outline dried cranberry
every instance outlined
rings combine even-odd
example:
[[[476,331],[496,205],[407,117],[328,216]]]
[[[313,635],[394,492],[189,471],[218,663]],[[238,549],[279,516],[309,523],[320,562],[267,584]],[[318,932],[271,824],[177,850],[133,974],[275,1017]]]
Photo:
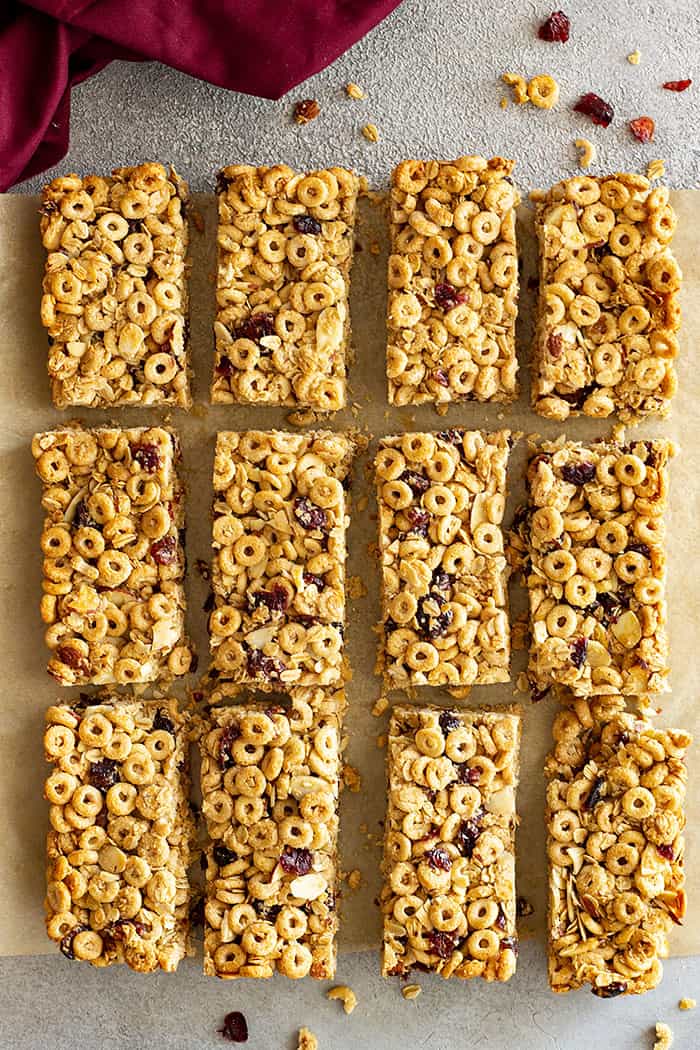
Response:
[[[154,473],[161,465],[159,449],[155,444],[149,443],[142,443],[142,444],[131,446],[132,459],[140,465],[143,470],[149,473]]]
[[[461,727],[461,722],[457,713],[453,711],[447,710],[441,713],[439,717],[439,724],[444,734],[446,734]]]
[[[281,612],[286,610],[289,605],[290,595],[286,588],[279,585],[273,585],[268,591],[262,590],[248,596],[248,604],[250,609],[254,609],[261,605],[265,605],[270,611],[276,611]]]
[[[436,285],[435,290],[435,300],[437,305],[444,310],[450,310],[466,301],[466,297],[464,293],[459,291],[453,286],[445,281]]]
[[[561,472],[563,480],[571,484],[578,485],[583,485],[592,481],[595,478],[596,472],[595,464],[588,462],[575,463],[565,464],[562,468]]]
[[[633,541],[627,545],[627,551],[632,551],[640,554],[647,558],[651,558],[651,552],[649,546],[645,542],[639,541]]]
[[[585,662],[586,658],[588,642],[585,637],[580,637],[570,644],[571,660],[572,664],[579,670]]]
[[[614,111],[613,106],[594,93],[590,92],[582,96],[573,108],[575,112],[578,112],[588,116],[594,124],[605,127],[609,126],[614,116]]]
[[[605,782],[603,777],[598,777],[594,782],[584,804],[585,810],[592,811],[601,799],[602,795],[602,790]]]
[[[226,1014],[224,1019],[223,1026],[216,1030],[227,1040],[236,1043],[245,1043],[248,1039],[248,1029],[246,1020],[244,1014],[238,1011],[234,1011]]]
[[[177,540],[175,536],[167,535],[151,544],[150,553],[156,563],[160,565],[168,565],[174,563],[177,559]]]
[[[59,948],[63,955],[70,960],[74,960],[75,956],[73,950],[73,942],[78,933],[85,931],[89,928],[82,924],[77,924],[70,929],[64,936],[60,942]]]
[[[617,622],[623,611],[629,605],[629,601],[623,594],[616,592],[602,592],[598,594],[596,601],[592,607],[593,611],[598,605],[603,611],[602,621],[607,625]]]
[[[481,775],[477,767],[470,767],[467,763],[459,764],[458,775],[458,779],[460,783],[474,785],[478,784]]]
[[[446,371],[442,368],[438,368],[433,371],[432,375],[434,380],[440,385],[444,387],[449,387],[449,377]]]
[[[561,356],[563,349],[563,336],[559,334],[553,333],[548,337],[547,346],[547,350],[552,359],[556,360]]]
[[[431,586],[436,588],[441,591],[447,591],[451,586],[453,581],[453,577],[445,571],[440,569],[435,569],[432,575]]]
[[[235,765],[235,761],[232,755],[231,749],[233,744],[240,736],[238,724],[232,723],[223,728],[219,744],[219,760],[222,767],[225,770]]]
[[[445,931],[433,930],[429,930],[427,934],[428,939],[432,952],[442,959],[449,959],[456,947],[456,941],[454,935]]]
[[[531,688],[530,698],[532,703],[538,703],[545,699],[549,693],[551,687],[548,687],[541,689],[534,687]]]
[[[557,11],[552,13],[540,27],[538,31],[538,37],[543,40],[550,42],[559,42],[564,43],[568,41],[570,33],[570,21],[567,15],[561,11]]]
[[[454,615],[452,609],[444,609],[437,615],[425,609],[427,603],[436,604],[441,607],[445,605],[445,600],[440,594],[432,593],[419,599],[417,611],[415,615],[416,622],[420,632],[424,639],[431,640],[444,636],[453,620]]]
[[[438,432],[437,431],[436,437],[441,440],[454,445],[459,445],[462,443],[464,435],[464,431],[454,428]]]
[[[662,844],[657,846],[657,850],[659,854],[667,860],[673,861],[675,856],[673,846],[672,844]]]
[[[464,856],[471,858],[478,839],[480,834],[479,823],[474,818],[463,821],[457,832],[455,840],[457,847]]]
[[[419,496],[426,492],[430,486],[430,481],[422,474],[416,471],[410,470],[404,470],[400,477],[401,480],[408,484],[415,496]]]
[[[294,503],[294,514],[297,520],[302,527],[307,530],[317,529],[323,531],[327,531],[327,515],[325,510],[312,503],[307,497],[297,497]]]
[[[108,758],[104,758],[90,765],[88,775],[89,783],[102,792],[105,793],[120,780],[118,762]]]
[[[653,141],[655,128],[655,123],[653,119],[647,116],[642,116],[629,122],[629,126],[632,133],[637,140],[643,143],[647,143]]]
[[[280,660],[265,655],[261,650],[254,649],[249,652],[247,660],[247,672],[249,676],[254,679],[259,678],[266,680],[278,680],[285,669],[284,663]]]
[[[258,899],[254,899],[252,903],[258,917],[267,922],[275,923],[283,906],[270,904]]]
[[[95,528],[97,524],[92,518],[85,501],[81,500],[76,506],[73,520],[73,524],[77,527],[90,527]]]
[[[501,949],[505,950],[510,949],[517,957],[519,953],[519,945],[517,937],[510,936],[508,937],[501,938],[500,945]]]
[[[502,906],[499,903],[497,916],[494,924],[497,928],[501,930],[505,930],[506,926],[506,916]]]
[[[325,582],[322,576],[307,572],[306,571],[303,575],[303,582],[309,586],[314,585],[320,593],[325,587]]]
[[[237,859],[237,855],[231,850],[224,845],[219,843],[214,846],[212,854],[215,861],[218,866],[223,867],[233,863]]]
[[[452,858],[446,849],[441,846],[437,846],[425,852],[424,858],[430,867],[448,872],[451,868],[452,864]]]
[[[627,989],[627,983],[622,981],[617,981],[601,987],[594,987],[591,989],[592,993],[598,997],[606,999],[609,998],[613,998],[625,993]]]
[[[275,331],[274,316],[271,312],[261,312],[253,314],[235,330],[233,334],[235,339],[246,339],[257,342],[264,337],[272,335]]]
[[[416,507],[409,507],[406,512],[406,516],[411,526],[411,531],[422,536],[426,536],[429,528],[431,517],[429,513]]]
[[[230,358],[226,355],[221,355],[216,366],[216,370],[218,374],[228,377],[232,376],[236,370]]]
[[[299,848],[286,845],[280,857],[280,864],[283,870],[288,874],[293,874],[299,876],[308,874],[311,871],[313,858],[311,851],[305,848]]]
[[[317,235],[322,232],[321,223],[315,218],[309,215],[298,215],[293,218],[293,224],[295,229],[302,234]]]
[[[174,731],[174,725],[172,721],[165,713],[162,709],[158,709],[153,720],[152,729],[155,731],[164,731],[172,734]]]
[[[692,83],[692,79],[689,78],[680,80],[664,82],[663,87],[664,89],[675,92],[681,92],[686,90]]]
[[[143,923],[135,919],[127,919],[121,918],[112,923],[109,931],[111,936],[114,940],[121,941],[126,939],[126,928],[131,927],[139,937],[143,938],[150,928]]]

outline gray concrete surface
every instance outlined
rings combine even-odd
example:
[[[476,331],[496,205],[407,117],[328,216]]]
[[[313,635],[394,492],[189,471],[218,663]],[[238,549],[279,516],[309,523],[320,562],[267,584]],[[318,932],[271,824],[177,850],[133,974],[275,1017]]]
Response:
[[[331,67],[277,103],[230,94],[158,66],[115,64],[74,92],[71,151],[56,170],[99,171],[139,159],[170,159],[197,190],[212,188],[215,168],[226,162],[283,160],[307,168],[341,161],[364,171],[375,186],[385,184],[392,164],[407,155],[448,156],[471,150],[516,157],[518,178],[524,189],[550,182],[576,169],[575,138],[584,134],[598,145],[599,169],[643,168],[651,157],[664,157],[671,186],[700,186],[700,144],[697,125],[697,88],[679,96],[661,90],[663,80],[699,76],[700,15],[696,0],[647,0],[634,6],[619,0],[578,0],[569,45],[549,45],[535,39],[535,27],[550,6],[504,0],[406,0],[396,13]],[[584,992],[558,999],[547,990],[543,944],[525,942],[515,979],[506,987],[418,978],[424,992],[415,1002],[404,1002],[397,984],[380,981],[375,954],[341,956],[337,981],[352,985],[360,1003],[350,1018],[323,996],[324,987],[311,982],[223,983],[201,977],[198,961],[183,965],[178,974],[143,978],[122,971],[100,972],[56,957],[0,959],[0,1048],[65,1050],[186,1050],[227,1045],[215,1031],[227,1010],[241,1009],[248,1017],[251,1050],[291,1050],[297,1028],[304,1023],[318,1034],[321,1050],[346,1050],[358,1046],[388,1050],[487,1048],[491,1050],[591,1050],[652,1050],[654,1022],[665,1019],[675,1031],[678,1050],[700,1048],[699,1014],[679,1012],[678,998],[700,995],[700,960],[670,960],[660,989],[640,999],[601,1001]],[[506,88],[497,81],[504,70],[553,74],[561,85],[561,101],[553,112],[498,106]],[[615,105],[617,117],[610,129],[597,128],[570,110],[580,93],[593,89]],[[293,101],[315,96],[323,106],[320,118],[302,129],[290,123]],[[625,122],[644,113],[657,119],[657,138],[651,147],[633,141]],[[360,83],[368,93],[366,102],[349,101],[342,90],[348,79]],[[372,145],[361,138],[360,127],[370,120],[379,127],[380,141]],[[626,55],[637,47],[643,52],[640,66],[627,64]],[[20,188],[33,193],[45,179],[40,176]]]

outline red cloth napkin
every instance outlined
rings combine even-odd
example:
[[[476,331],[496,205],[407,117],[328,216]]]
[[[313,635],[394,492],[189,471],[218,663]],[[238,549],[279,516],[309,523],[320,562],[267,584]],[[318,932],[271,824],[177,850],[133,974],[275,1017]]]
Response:
[[[113,59],[156,60],[217,85],[248,94],[276,99],[335,59],[395,8],[401,0],[27,0],[4,0],[0,16],[0,191],[55,164],[68,150],[71,87],[99,71]]]

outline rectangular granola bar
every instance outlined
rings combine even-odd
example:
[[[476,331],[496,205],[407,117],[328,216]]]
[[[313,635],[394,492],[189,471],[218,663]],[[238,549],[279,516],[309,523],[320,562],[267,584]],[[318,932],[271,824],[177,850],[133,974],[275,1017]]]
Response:
[[[67,428],[36,434],[31,442],[36,471],[43,484],[42,505],[46,514],[40,543],[44,556],[41,616],[47,627],[45,638],[52,653],[47,670],[62,685],[146,683],[189,671],[192,655],[185,632],[184,552],[180,536],[184,525],[183,493],[177,472],[180,453],[178,438],[169,430],[158,426],[122,429],[111,427],[93,429]]]
[[[668,644],[666,628],[664,516],[668,491],[667,461],[676,448],[665,440],[624,442],[624,434],[617,440],[599,440],[588,446],[560,439],[534,447],[527,474],[529,503],[518,516],[513,542],[523,555],[524,576],[529,592],[531,646],[528,672],[534,690],[546,690],[555,684],[567,687],[578,695],[617,693],[636,695],[668,691]]]
[[[685,911],[684,874],[684,804],[687,776],[685,756],[693,740],[681,729],[658,729],[638,715],[625,712],[622,698],[609,697],[569,701],[553,722],[554,748],[545,765],[549,871],[549,979],[552,990],[563,993],[589,983],[594,994],[604,998],[644,992],[656,986],[662,978],[661,958],[668,954],[668,934],[674,924],[681,924]]]
[[[87,707],[53,706],[47,711],[44,745],[46,759],[54,765],[45,785],[50,825],[47,841],[47,932],[67,958],[87,961],[100,967],[123,962],[137,972],[174,971],[182,957],[190,953],[189,932],[190,891],[187,872],[195,830],[189,800],[189,754],[187,721],[173,700],[138,700],[121,695],[103,698]]]
[[[289,977],[331,978],[335,973],[337,917],[336,912],[338,807],[340,775],[340,727],[338,715],[313,713],[305,702],[298,706],[293,701],[291,709],[249,704],[212,710],[210,727],[202,739],[202,808],[211,841],[207,849],[204,952],[204,973],[224,978],[271,977],[276,970]]]
[[[514,162],[497,157],[487,160],[475,155],[444,162],[405,160],[393,171],[391,194],[391,251],[388,267],[388,332],[387,367],[389,403],[399,405],[473,400],[499,402],[512,401],[518,394],[515,338],[518,292],[515,208],[521,199],[510,178]]]
[[[215,603],[209,622],[213,665],[223,677],[246,683],[280,682],[298,685],[328,685],[338,681],[342,672],[345,607],[345,576],[347,512],[343,483],[348,478],[355,446],[347,435],[325,431],[298,433],[250,431],[218,433],[215,457],[212,585]]]
[[[652,414],[665,416],[677,385],[674,361],[679,349],[676,332],[680,326],[680,269],[669,247],[677,221],[665,185],[652,189],[648,180],[641,175],[617,174],[597,178],[583,174],[561,182],[536,200],[535,224],[539,245],[539,296],[536,331],[532,354],[532,405],[539,414],[559,420],[581,414],[601,418],[616,413],[624,423]]]
[[[517,951],[515,878],[516,787],[518,782],[521,710],[516,706],[457,711],[431,707],[394,707],[387,741],[388,794],[381,902],[383,918],[382,975],[408,975],[414,967],[449,976],[507,981],[515,971]]]
[[[54,404],[60,408],[72,406],[172,405],[189,409],[191,402],[189,384],[187,260],[188,233],[186,212],[189,195],[187,184],[171,167],[169,174],[161,164],[148,163],[115,169],[111,177],[69,175],[56,178],[43,189],[40,226],[43,245],[47,253],[40,318],[49,335],[48,370]]]
[[[509,681],[510,635],[507,611],[507,566],[501,528],[506,496],[506,468],[511,445],[510,431],[487,433],[454,429],[437,433],[410,433],[382,439],[375,463],[379,517],[379,546],[382,581],[382,650],[380,660],[388,685],[398,687],[420,684],[462,686]]]
[[[353,172],[337,167],[301,174],[282,164],[270,168],[236,164],[223,169],[218,176],[218,260],[215,364],[211,390],[212,402],[302,406],[329,412],[345,407],[347,358],[350,327],[348,305],[349,280],[353,254],[353,233],[359,179]]]

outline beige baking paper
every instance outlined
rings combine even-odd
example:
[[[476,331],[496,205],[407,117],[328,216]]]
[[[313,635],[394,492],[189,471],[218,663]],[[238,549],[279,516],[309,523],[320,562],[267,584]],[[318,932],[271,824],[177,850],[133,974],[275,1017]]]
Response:
[[[42,751],[43,711],[58,698],[67,699],[74,694],[55,685],[45,672],[46,657],[37,605],[41,593],[39,539],[42,519],[39,482],[34,475],[30,447],[31,434],[73,418],[51,407],[45,370],[46,340],[37,318],[42,265],[36,198],[0,195],[0,669],[3,707],[0,716],[0,954],[53,953],[43,927],[45,804],[41,798],[45,767]],[[672,694],[662,699],[661,720],[691,729],[700,743],[700,706],[696,681],[697,653],[700,648],[700,466],[700,375],[693,336],[700,331],[700,192],[686,191],[672,195],[680,218],[674,246],[684,272],[684,340],[679,366],[679,391],[670,421],[637,428],[643,435],[662,434],[677,440],[683,449],[672,465],[668,540]],[[370,545],[375,542],[376,517],[365,457],[356,465],[348,576],[361,578],[367,594],[349,601],[348,652],[353,672],[349,693],[347,761],[359,769],[363,783],[360,793],[343,793],[340,847],[345,870],[359,869],[364,877],[360,891],[343,893],[340,950],[358,950],[379,944],[379,916],[373,901],[378,891],[381,825],[384,814],[384,753],[377,740],[386,731],[387,715],[375,719],[370,713],[381,687],[373,672],[377,640],[370,626],[378,619],[378,574]],[[407,429],[441,429],[447,425],[512,429],[554,436],[561,428],[536,417],[528,410],[527,369],[522,367],[523,392],[516,406],[456,405],[442,418],[431,408],[388,409],[383,371],[386,250],[383,207],[362,201],[351,305],[356,356],[350,376],[354,409],[337,415],[333,428],[358,427],[377,436]],[[201,197],[195,201],[205,219],[205,233],[193,231],[192,310],[196,406],[192,413],[173,412],[171,420],[182,437],[187,488],[190,626],[204,668],[207,661],[204,601],[208,587],[194,569],[196,558],[209,558],[209,504],[214,435],[217,429],[285,427],[285,410],[207,406],[212,339],[215,215],[213,198]],[[545,874],[542,764],[556,707],[551,699],[534,706],[523,696],[524,716],[517,890],[534,906],[534,914],[520,923],[521,935],[544,936]],[[687,868],[690,909],[685,925],[674,932],[672,948],[676,955],[700,953],[700,773],[696,747],[690,761]],[[523,208],[521,238],[524,257],[519,342],[524,367],[531,328],[533,244],[528,212]],[[476,687],[464,703],[513,702],[515,686]],[[510,514],[522,497],[523,441],[512,456]],[[610,430],[604,423],[575,420],[566,425],[569,436],[584,439]],[[131,409],[110,418],[132,425],[166,418],[160,411]],[[524,596],[517,580],[512,582],[512,616],[524,609]],[[82,418],[89,424],[106,422],[108,413],[85,411]],[[513,682],[524,665],[523,652],[514,658]],[[426,701],[441,694],[424,690]]]

